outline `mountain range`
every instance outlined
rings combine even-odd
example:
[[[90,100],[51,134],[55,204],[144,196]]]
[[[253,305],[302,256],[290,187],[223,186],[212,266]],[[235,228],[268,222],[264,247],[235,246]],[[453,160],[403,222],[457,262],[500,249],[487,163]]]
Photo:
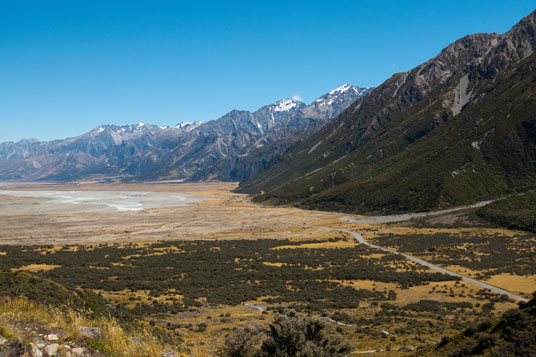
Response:
[[[5,142],[0,144],[0,180],[37,181],[41,180],[64,181],[98,178],[116,178],[124,181],[166,179],[203,180],[209,179],[228,180],[242,179],[259,169],[278,151],[287,147],[302,137],[317,130],[359,98],[371,90],[346,84],[318,98],[310,105],[291,99],[284,99],[261,108],[254,112],[234,110],[216,120],[205,122],[183,122],[174,127],[152,125],[145,123],[123,126],[107,125],[98,127],[89,132],[74,138],[44,142],[33,139],[16,142]]]
[[[464,204],[530,190],[536,187],[536,56],[534,52],[536,38],[536,10],[523,19],[505,34],[479,33],[466,36],[446,47],[436,56],[407,72],[397,73],[376,88],[368,89],[344,85],[322,96],[309,105],[289,98],[265,106],[253,112],[234,110],[216,120],[203,123],[185,121],[174,127],[162,127],[143,123],[127,126],[102,126],[78,137],[48,142],[25,140],[0,144],[0,180],[75,180],[93,178],[115,178],[125,181],[164,180],[169,179],[242,181],[237,191],[251,194],[259,202],[291,204],[306,208],[362,213],[369,212],[383,213],[426,210]]]
[[[534,51],[536,40],[536,10],[504,34],[481,33],[465,36],[445,48],[435,57],[407,72],[397,73],[351,105],[338,117],[287,150],[273,157],[262,170],[240,184],[238,191],[254,195],[257,201],[291,204],[309,208],[359,213],[366,212],[382,213],[425,210],[463,204],[536,188],[536,55]]]

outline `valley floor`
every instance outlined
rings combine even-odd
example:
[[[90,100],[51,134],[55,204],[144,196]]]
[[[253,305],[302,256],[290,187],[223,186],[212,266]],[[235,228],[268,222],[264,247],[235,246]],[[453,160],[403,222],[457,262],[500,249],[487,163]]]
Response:
[[[522,298],[528,298],[536,288],[536,235],[532,233],[496,228],[476,217],[472,209],[419,217],[407,221],[375,223],[336,213],[303,210],[287,207],[259,207],[251,204],[246,196],[230,192],[236,185],[227,183],[102,185],[83,184],[70,186],[41,184],[2,186],[2,190],[125,191],[154,192],[168,194],[185,193],[212,199],[181,207],[166,207],[135,211],[85,210],[79,206],[75,213],[67,204],[62,212],[36,214],[35,207],[42,199],[0,195],[2,210],[0,216],[0,261],[3,268],[31,273],[54,281],[72,290],[83,289],[97,292],[119,308],[129,309],[138,318],[152,322],[183,337],[182,351],[197,355],[212,355],[223,341],[223,336],[236,327],[264,325],[280,310],[294,309],[325,318],[341,334],[357,346],[357,351],[385,351],[378,354],[402,355],[422,346],[438,342],[442,336],[460,331],[474,321],[490,318],[515,305],[517,301],[455,277],[441,274],[401,256],[360,244],[350,232],[354,232],[375,245],[413,256],[462,275],[503,289]],[[10,213],[9,207],[16,207],[17,214]]]

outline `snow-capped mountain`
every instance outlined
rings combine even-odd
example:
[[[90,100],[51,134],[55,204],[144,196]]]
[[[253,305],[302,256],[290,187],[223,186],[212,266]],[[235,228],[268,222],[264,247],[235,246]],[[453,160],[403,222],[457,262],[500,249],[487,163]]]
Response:
[[[174,127],[184,132],[187,132],[192,130],[198,127],[203,124],[203,122],[195,121],[184,121],[179,123]]]
[[[319,118],[324,117],[333,117],[335,113],[340,113],[348,106],[348,102],[353,101],[369,92],[371,88],[360,88],[349,84],[345,84],[342,86],[335,89],[315,100],[312,104],[308,106],[307,115],[311,116],[316,114]]]
[[[349,85],[345,85],[319,98],[323,100],[331,100],[331,104],[320,105],[317,100],[309,105],[297,100],[287,98],[263,107],[254,112],[233,110],[219,119],[201,126],[191,134],[199,134],[197,138],[189,137],[195,141],[189,144],[196,150],[186,150],[184,146],[178,146],[166,156],[159,177],[165,176],[165,172],[180,172],[182,176],[195,180],[215,179],[224,180],[240,180],[250,175],[257,170],[274,155],[298,140],[315,132],[360,97],[366,94],[371,90]]]
[[[23,140],[16,143],[9,142],[0,144],[0,180],[74,180],[82,178],[115,176],[120,178],[137,180],[163,178],[206,179],[232,180],[246,176],[278,151],[304,135],[313,132],[368,91],[347,84],[321,97],[308,106],[303,102],[287,98],[262,107],[253,112],[234,110],[218,119],[203,123],[190,121],[180,122],[174,127],[152,125],[144,122],[132,125],[103,125],[77,137],[47,142],[35,140]],[[243,161],[248,163],[246,169],[238,168],[243,166]]]

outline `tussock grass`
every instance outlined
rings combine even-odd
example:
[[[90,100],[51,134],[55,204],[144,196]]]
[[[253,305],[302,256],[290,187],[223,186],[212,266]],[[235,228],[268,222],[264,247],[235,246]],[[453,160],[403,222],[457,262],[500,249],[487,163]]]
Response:
[[[36,322],[65,331],[67,340],[75,340],[81,338],[79,331],[79,326],[88,326],[101,328],[103,332],[103,337],[98,339],[86,339],[89,345],[104,352],[108,355],[120,357],[135,356],[158,356],[166,347],[152,333],[150,327],[143,324],[133,329],[125,329],[116,319],[109,317],[92,317],[89,311],[76,311],[71,308],[61,309],[42,305],[22,298],[0,298],[0,334],[6,338],[19,337],[15,331],[8,326],[8,321]],[[133,342],[128,339],[134,336],[139,338],[144,342]]]
[[[17,333],[9,326],[5,323],[4,322],[0,322],[0,336],[5,338],[9,340],[17,336]]]

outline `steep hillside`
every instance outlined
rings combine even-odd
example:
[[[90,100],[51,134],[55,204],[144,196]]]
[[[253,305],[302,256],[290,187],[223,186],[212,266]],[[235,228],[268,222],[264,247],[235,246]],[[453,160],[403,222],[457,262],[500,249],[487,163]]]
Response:
[[[500,200],[494,202],[481,208],[476,212],[478,216],[496,224],[509,228],[526,230],[536,232],[536,192],[532,192],[521,195],[516,195]]]
[[[418,354],[420,356],[447,356],[451,357],[474,356],[536,356],[536,293],[534,298],[527,303],[521,303],[519,308],[509,310],[504,313],[498,321],[493,321],[487,320],[475,327],[470,327],[460,334],[451,338],[446,337],[434,348],[427,351],[423,351]]]
[[[526,190],[536,186],[536,86],[534,45],[536,41],[535,11],[505,34],[477,34],[466,36],[446,48],[437,56],[408,72],[396,74],[365,97],[358,100],[328,125],[268,163],[265,170],[242,183],[239,190],[255,195],[257,200],[275,203],[293,203],[309,208],[355,212],[389,212],[423,210],[466,203],[511,192]]]

